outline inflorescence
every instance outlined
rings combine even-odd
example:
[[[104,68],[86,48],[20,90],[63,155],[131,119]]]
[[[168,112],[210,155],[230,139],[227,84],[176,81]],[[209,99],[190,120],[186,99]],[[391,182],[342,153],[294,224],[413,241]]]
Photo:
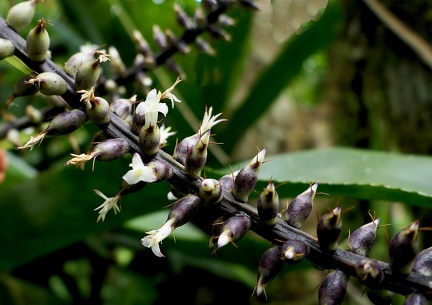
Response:
[[[310,216],[318,186],[317,181],[296,197],[282,211],[275,184],[271,180],[258,196],[257,208],[252,207],[248,202],[258,180],[259,171],[265,162],[266,148],[262,149],[240,170],[215,179],[201,177],[207,159],[212,127],[225,121],[209,107],[205,109],[202,121],[196,133],[178,142],[171,156],[164,150],[170,136],[176,134],[162,121],[180,100],[173,93],[183,76],[182,68],[170,58],[175,53],[187,53],[191,44],[211,56],[215,51],[208,42],[200,37],[200,33],[209,32],[214,38],[230,40],[225,28],[235,23],[225,12],[233,5],[239,3],[246,7],[257,8],[252,0],[203,0],[201,9],[191,18],[177,4],[174,8],[179,25],[184,29],[184,35],[178,38],[169,30],[164,32],[157,26],[153,27],[154,39],[161,51],[157,56],[137,29],[133,36],[137,54],[132,67],[126,68],[115,47],[109,47],[107,51],[95,46],[84,46],[60,68],[50,60],[49,20],[40,19],[24,40],[19,33],[32,23],[36,5],[43,0],[29,0],[12,7],[5,20],[0,19],[0,59],[15,55],[36,72],[19,80],[11,96],[4,105],[3,116],[16,97],[40,93],[47,96],[61,96],[69,106],[54,117],[46,128],[17,149],[31,149],[46,137],[70,134],[90,121],[103,131],[102,137],[99,133],[90,151],[82,154],[74,154],[65,165],[83,166],[90,160],[94,171],[96,161],[113,161],[126,154],[132,155],[130,168],[123,176],[119,190],[112,198],[94,190],[105,201],[95,209],[98,213],[97,221],[105,221],[111,209],[115,214],[121,211],[118,204],[122,196],[142,190],[148,183],[168,182],[171,188],[170,197],[175,199],[165,222],[158,229],[150,231],[140,241],[158,257],[164,257],[160,245],[175,229],[191,221],[200,213],[214,213],[214,225],[210,245],[216,251],[229,244],[236,246],[250,229],[272,242],[270,248],[263,253],[259,262],[255,292],[257,296],[264,294],[266,285],[282,270],[283,266],[296,264],[306,259],[328,272],[320,285],[318,293],[319,304],[342,304],[348,281],[354,276],[367,287],[367,295],[374,304],[391,304],[394,292],[406,295],[405,304],[426,304],[432,293],[432,248],[419,251],[418,231],[419,221],[414,222],[403,229],[391,239],[389,247],[389,264],[366,257],[375,241],[380,218],[376,218],[349,234],[346,250],[340,249],[339,241],[343,231],[341,206],[335,207],[319,219],[316,230],[317,238],[301,231],[304,221]],[[163,64],[179,76],[173,85],[162,92],[153,87],[147,72]],[[136,96],[121,97],[121,86],[132,80],[145,95],[144,101],[139,101]],[[9,130],[43,122],[43,116],[51,111],[37,112],[20,125],[11,125]],[[110,65],[114,78],[100,82],[103,65]],[[4,131],[0,136],[7,137]]]

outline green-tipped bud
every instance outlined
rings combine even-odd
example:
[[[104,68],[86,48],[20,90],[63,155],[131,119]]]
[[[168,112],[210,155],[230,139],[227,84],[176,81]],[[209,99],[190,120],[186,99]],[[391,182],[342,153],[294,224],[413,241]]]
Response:
[[[274,226],[277,221],[277,216],[279,212],[279,197],[277,193],[273,182],[270,182],[264,190],[260,194],[258,198],[257,205],[258,214],[261,222],[269,226]]]
[[[303,259],[309,255],[310,251],[308,244],[303,241],[299,240],[287,240],[281,247],[281,251],[282,257],[285,262],[289,264],[296,264],[302,261]]]
[[[221,113],[213,116],[212,113],[212,107],[206,108],[204,116],[201,124],[199,129],[197,133],[184,139],[177,144],[173,155],[174,159],[183,165],[185,165],[187,156],[192,149],[194,148],[201,137],[203,135],[214,126],[221,122],[225,121],[225,119],[221,119],[217,120]]]
[[[20,150],[22,149],[31,148],[36,144],[42,141],[46,135],[63,135],[68,134],[74,131],[78,128],[82,126],[87,120],[87,116],[83,111],[76,109],[70,111],[61,113],[54,117],[49,125],[43,132],[39,133],[36,137],[32,137],[25,145],[16,148]]]
[[[86,112],[90,120],[91,120],[96,124],[100,125],[109,124],[111,117],[111,112],[109,104],[106,100],[100,97],[95,97],[94,92],[95,88],[93,86],[89,91],[83,90],[77,91],[83,95],[80,100],[85,103],[86,108]]]
[[[214,204],[220,203],[223,197],[221,184],[218,180],[212,179],[205,179],[201,182],[199,190],[200,197],[207,203]]]
[[[173,175],[173,171],[171,166],[165,162],[163,161],[153,159],[148,164],[147,162],[147,166],[153,169],[155,175],[157,176],[158,180],[154,182],[157,182],[164,181],[170,179]]]
[[[261,256],[258,267],[258,274],[257,278],[256,293],[259,297],[263,291],[265,295],[265,288],[268,283],[278,275],[284,266],[284,262],[281,258],[281,248],[278,246],[273,246],[265,251],[263,255]]]
[[[421,251],[417,255],[414,261],[412,270],[426,276],[431,276],[432,274],[432,246]]]
[[[20,79],[14,88],[14,90],[12,94],[7,100],[4,105],[4,109],[8,109],[15,99],[16,97],[33,95],[34,94],[38,92],[38,87],[30,83],[29,84],[29,80],[33,79],[33,77],[29,75],[26,75]]]
[[[334,270],[329,273],[325,278],[321,284],[319,288],[318,296],[319,304],[322,305],[340,305],[343,301],[346,294],[346,290],[349,277],[347,274],[342,271],[338,270]]]
[[[196,144],[194,148],[190,150],[186,158],[185,165],[185,171],[192,177],[200,176],[202,170],[205,165],[207,158],[207,152],[209,143],[210,135],[210,130],[206,131]]]
[[[144,125],[141,130],[139,134],[139,142],[140,146],[142,149],[144,154],[148,157],[152,157],[156,155],[159,151],[160,147],[160,130],[158,126],[156,125],[150,125],[148,126]]]
[[[393,302],[394,297],[394,293],[388,290],[376,288],[367,288],[366,292],[369,299],[373,304],[378,305],[391,305]]]
[[[93,170],[94,168],[94,161],[97,160],[107,162],[112,161],[124,155],[129,151],[130,147],[127,141],[121,138],[114,138],[112,139],[108,139],[95,145],[91,152],[84,154],[77,155],[75,154],[70,154],[75,157],[68,161],[65,165],[74,165],[79,166],[83,165],[90,160],[93,160]]]
[[[75,75],[75,90],[88,90],[94,86],[99,78],[101,71],[101,63],[108,61],[110,59],[109,55],[101,53],[96,60],[95,58],[93,61],[83,63],[78,69]]]
[[[362,256],[366,256],[370,250],[374,243],[376,238],[376,231],[379,223],[380,217],[371,222],[362,226],[349,235],[347,243],[348,250]]]
[[[218,249],[224,246],[229,243],[235,244],[235,242],[241,239],[246,233],[249,229],[251,225],[251,221],[248,215],[242,214],[239,214],[232,216],[225,220],[222,225],[221,232],[222,232],[218,238],[217,245]]]
[[[381,267],[377,261],[370,259],[363,259],[358,261],[355,265],[355,270],[357,278],[364,284],[370,286],[375,286],[380,283],[381,283],[384,278],[384,273]]]
[[[264,161],[265,153],[266,155],[267,148],[262,149],[247,165],[240,170],[235,179],[233,188],[232,193],[236,199],[241,200],[239,201],[247,202],[250,194],[254,189],[255,186],[258,179],[258,175],[260,168]]]
[[[35,28],[31,29],[27,36],[26,41],[26,47],[28,58],[34,61],[42,62],[46,59],[47,53],[49,49],[50,43],[50,38],[48,33],[45,28],[50,23],[42,18],[42,19],[38,20],[38,24]]]
[[[341,234],[342,230],[341,207],[342,206],[338,206],[330,212],[322,216],[317,226],[317,235],[320,246],[323,251],[328,251],[332,252],[336,251],[338,244],[339,238]]]
[[[57,95],[63,95],[67,90],[67,83],[62,77],[57,74],[53,72],[44,72],[39,74],[34,78],[29,79],[27,82],[37,87],[40,93],[44,95],[50,96]]]
[[[423,294],[419,293],[413,293],[408,295],[407,295],[403,303],[403,305],[425,305],[430,304],[430,302]]]
[[[15,47],[11,41],[7,39],[0,38],[0,60],[2,60],[8,57],[13,56],[15,51]]]
[[[6,21],[9,27],[18,32],[19,32],[23,29],[30,24],[34,17],[35,13],[35,8],[37,3],[43,2],[43,0],[31,0],[27,1],[21,2],[11,7],[7,14]]]
[[[73,78],[75,78],[75,76],[77,72],[82,65],[88,64],[94,61],[94,58],[95,50],[85,50],[74,54],[66,61],[64,65],[64,69],[67,74]]]
[[[295,197],[288,206],[285,215],[285,219],[288,224],[293,227],[300,229],[305,220],[308,218],[312,210],[313,204],[313,200],[316,194],[318,183],[313,183],[309,188],[302,193]]]
[[[402,274],[407,275],[411,272],[415,257],[418,253],[419,249],[418,233],[419,221],[417,220],[411,224],[407,227],[398,232],[392,239],[390,243],[389,250],[390,265],[393,272]]]
[[[160,250],[159,244],[168,236],[169,236],[174,229],[183,225],[191,220],[191,218],[199,208],[201,201],[200,197],[190,194],[189,194],[179,199],[179,200],[174,203],[168,215],[167,220],[163,226],[160,229],[147,232],[148,235],[142,239],[141,238],[141,242],[146,248],[151,248],[154,254],[159,257],[164,257]]]

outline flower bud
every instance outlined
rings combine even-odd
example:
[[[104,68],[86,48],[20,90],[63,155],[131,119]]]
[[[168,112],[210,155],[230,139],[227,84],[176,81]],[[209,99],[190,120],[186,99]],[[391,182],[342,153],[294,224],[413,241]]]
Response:
[[[0,38],[0,60],[2,60],[8,57],[13,56],[15,51],[15,47],[11,40]]]
[[[88,90],[94,86],[99,78],[101,71],[101,63],[105,62],[110,60],[110,56],[99,52],[99,57],[92,61],[83,63],[78,69],[75,75],[75,90]]]
[[[313,200],[316,194],[318,183],[313,183],[309,188],[302,193],[295,197],[287,207],[285,215],[285,219],[288,224],[293,227],[300,229],[303,223],[309,216],[312,210],[313,204]]]
[[[201,183],[200,185],[199,192],[200,197],[207,203],[211,204],[215,204],[220,203],[223,197],[221,184],[218,180],[212,179],[204,179]]]
[[[132,104],[137,101],[136,100],[136,94],[129,99],[126,99],[122,98],[115,100],[110,106],[111,111],[122,119],[125,120],[131,115]]]
[[[270,226],[274,226],[277,221],[277,217],[279,210],[279,197],[277,193],[273,182],[271,181],[267,186],[260,194],[258,198],[257,205],[257,209],[260,221],[266,225]]]
[[[45,60],[50,44],[50,38],[48,33],[45,28],[50,23],[42,18],[42,19],[38,20],[38,24],[35,28],[31,29],[27,36],[26,41],[26,47],[28,58],[34,61],[38,62],[42,62]]]
[[[390,266],[393,272],[398,273],[405,275],[408,275],[411,271],[414,261],[419,249],[418,233],[419,221],[418,219],[411,224],[407,227],[398,232],[395,236],[391,239],[389,248]]]
[[[205,133],[220,122],[227,121],[223,119],[216,120],[222,114],[220,113],[216,115],[212,116],[212,107],[206,108],[204,116],[201,124],[199,129],[197,133],[184,139],[177,144],[173,155],[174,159],[183,165],[186,163],[186,158],[190,151],[194,148],[201,137]]]
[[[281,258],[281,250],[280,246],[273,246],[265,251],[261,257],[258,266],[258,274],[257,278],[256,293],[259,297],[263,291],[265,295],[265,288],[268,283],[278,275],[284,266],[284,262]]]
[[[39,74],[34,78],[28,80],[27,83],[34,85],[38,88],[39,92],[43,94],[48,96],[57,95],[63,95],[67,90],[67,83],[62,77],[57,74],[53,72],[44,72]]]
[[[247,165],[240,170],[235,179],[233,188],[232,193],[236,199],[247,203],[248,198],[250,194],[253,190],[255,186],[258,179],[258,174],[261,166],[264,161],[265,153],[266,155],[267,148],[262,149]]]
[[[148,126],[144,125],[141,130],[139,134],[139,142],[141,149],[142,147],[143,152],[147,157],[151,157],[155,156],[158,152],[160,148],[160,130],[158,126],[156,125],[150,125]]]
[[[141,238],[141,242],[146,248],[151,248],[154,254],[159,257],[164,257],[160,250],[159,243],[169,235],[176,228],[183,225],[188,222],[199,207],[201,200],[199,197],[191,194],[189,194],[179,199],[179,200],[174,203],[168,215],[167,220],[163,226],[160,229],[147,232],[145,233],[150,234],[142,239]]]
[[[70,154],[75,157],[68,161],[65,165],[69,165],[72,164],[78,166],[85,164],[88,161],[93,159],[93,171],[94,169],[94,163],[96,159],[100,161],[108,162],[116,159],[124,155],[129,151],[130,147],[127,141],[122,138],[111,138],[113,139],[108,139],[95,145],[91,152],[86,154],[77,155],[75,154]]]
[[[403,305],[425,305],[430,304],[430,301],[422,294],[418,292],[416,293],[414,293],[407,295],[403,303]]]
[[[222,247],[229,243],[235,244],[235,242],[241,239],[246,233],[249,229],[251,225],[251,221],[248,215],[242,214],[239,214],[232,216],[227,219],[223,222],[221,230],[222,232],[218,238],[217,245],[217,249]]]
[[[370,288],[368,287],[366,292],[369,299],[373,304],[378,305],[391,305],[393,302],[394,297],[394,293],[388,290],[376,288]]]
[[[364,284],[372,287],[377,285],[377,284],[381,283],[384,278],[384,273],[381,267],[377,261],[370,259],[360,259],[355,265],[355,270],[357,278]]]
[[[322,305],[337,305],[342,304],[346,293],[347,284],[349,279],[349,276],[341,270],[334,270],[327,274],[327,275],[321,284],[319,288],[318,296],[319,304]]]
[[[432,274],[432,247],[429,247],[419,252],[415,258],[412,270],[426,276],[431,276]]]
[[[179,53],[182,54],[188,54],[190,51],[190,49],[188,45],[182,40],[180,38],[180,41],[170,29],[168,29],[165,31],[169,44],[177,47]]]
[[[165,35],[161,29],[158,25],[154,25],[153,28],[153,37],[156,44],[160,49],[164,49],[169,46],[168,45],[167,39]]]
[[[197,37],[195,41],[195,44],[200,51],[211,56],[213,56],[217,53],[216,52],[214,49],[207,41],[200,37]]]
[[[320,246],[323,251],[328,251],[332,252],[336,251],[338,244],[339,238],[341,234],[342,230],[341,207],[342,206],[338,206],[330,212],[323,215],[318,223],[317,228],[317,235]]]
[[[173,171],[171,166],[165,162],[163,161],[153,159],[153,160],[147,163],[147,166],[153,169],[155,175],[157,176],[158,180],[154,182],[157,182],[164,181],[170,179],[173,175]]]
[[[210,136],[210,129],[202,135],[202,136],[197,142],[194,148],[190,150],[186,158],[185,165],[185,170],[191,177],[200,176],[202,170],[205,165],[207,158],[207,150],[209,142]]]
[[[16,97],[33,95],[34,94],[38,92],[38,88],[32,84],[28,82],[30,80],[34,78],[30,75],[26,75],[20,79],[14,88],[14,90],[12,94],[7,100],[4,105],[4,109],[8,109],[15,99]]]
[[[82,96],[80,100],[84,102],[86,106],[86,112],[90,120],[92,120],[96,124],[100,125],[109,124],[111,117],[111,112],[109,104],[106,100],[100,97],[96,97],[94,94],[95,87],[91,87],[90,91],[82,90],[78,91],[78,93],[82,93]]]
[[[34,17],[35,13],[35,7],[37,3],[43,2],[43,0],[30,0],[28,1],[21,2],[15,5],[10,8],[7,14],[6,21],[9,27],[18,32],[19,32],[28,25],[29,25]]]
[[[174,9],[176,14],[177,20],[177,21],[181,27],[186,30],[190,30],[196,27],[196,25],[186,13],[179,5],[175,4]]]
[[[78,128],[82,126],[87,120],[87,116],[83,111],[76,109],[70,111],[61,113],[54,117],[47,128],[43,132],[39,133],[36,137],[33,137],[23,146],[15,148],[21,150],[21,149],[32,148],[36,144],[42,141],[46,135],[63,135],[68,134],[74,131]]]
[[[308,244],[303,241],[299,240],[289,240],[284,243],[283,243],[281,247],[281,251],[282,257],[285,262],[289,264],[296,264],[300,262],[306,257],[309,255],[310,249]]]
[[[144,38],[141,33],[137,30],[133,30],[133,40],[135,44],[136,50],[138,54],[142,54],[146,59],[146,61],[150,59],[152,59],[149,61],[154,61],[153,57],[152,52],[148,43]]]
[[[219,178],[219,181],[223,189],[228,192],[232,192],[232,191],[234,184],[235,177],[236,177],[239,171],[238,171],[222,176],[223,177]]]
[[[349,235],[347,243],[348,249],[352,252],[365,257],[370,250],[376,238],[376,231],[379,223],[380,217],[371,222],[362,226]]]
[[[95,50],[90,51],[88,50],[84,50],[86,51],[81,51],[73,55],[66,61],[64,65],[64,69],[67,74],[73,78],[75,78],[75,76],[79,68],[84,64],[88,64],[94,61],[93,57],[95,53]]]

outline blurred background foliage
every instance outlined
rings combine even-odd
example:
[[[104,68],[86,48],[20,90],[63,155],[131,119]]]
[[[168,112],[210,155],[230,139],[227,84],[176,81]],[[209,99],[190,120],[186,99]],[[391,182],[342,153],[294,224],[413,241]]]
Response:
[[[182,80],[174,93],[182,100],[163,122],[177,132],[176,137],[181,139],[195,132],[207,105],[229,120],[212,129],[215,141],[224,144],[212,145],[205,175],[217,177],[239,167],[256,154],[258,148],[268,147],[268,161],[261,170],[257,193],[272,179],[278,184],[282,208],[313,181],[321,183],[318,190],[328,195],[318,194],[315,200],[314,214],[321,215],[337,203],[350,210],[344,214],[344,235],[371,220],[368,211],[382,218],[380,223],[393,225],[378,230],[378,240],[369,256],[387,261],[387,239],[401,228],[422,215],[422,226],[430,226],[432,162],[431,157],[431,69],[392,32],[385,27],[361,1],[285,0],[257,1],[260,10],[255,12],[236,6],[228,13],[237,23],[228,29],[230,41],[215,40],[204,34],[217,53],[212,57],[193,48],[188,55],[175,54],[174,59],[183,69]],[[326,273],[315,269],[307,262],[294,266],[285,266],[282,272],[267,288],[268,300],[253,295],[259,258],[271,244],[251,232],[235,246],[227,246],[214,253],[207,247],[209,236],[191,223],[180,228],[161,246],[166,259],[157,258],[139,243],[146,231],[158,228],[166,219],[168,184],[152,184],[141,191],[123,198],[121,214],[109,213],[104,223],[96,223],[97,212],[91,211],[103,202],[91,189],[98,189],[108,196],[115,196],[130,162],[129,156],[109,163],[96,162],[94,171],[87,165],[83,171],[63,166],[71,152],[80,153],[86,151],[97,127],[87,124],[71,136],[48,138],[32,151],[13,151],[16,144],[3,140],[0,145],[8,150],[8,166],[5,180],[0,186],[0,304],[166,304],[170,302],[189,304],[317,304],[317,287]],[[176,22],[173,4],[178,4],[191,16],[200,5],[199,1],[139,0],[47,0],[37,7],[35,20],[43,17],[53,24],[50,28],[52,60],[60,66],[85,43],[92,43],[104,47],[115,46],[128,67],[136,55],[131,36],[133,29],[139,29],[155,51],[156,46],[151,38],[154,24],[180,35],[182,31]],[[431,5],[426,1],[382,2],[424,39],[431,39]],[[0,100],[4,101],[11,95],[13,85],[26,71],[15,59],[0,62]],[[149,73],[154,87],[163,91],[174,82],[176,75],[163,66]],[[23,115],[26,104],[45,108],[48,98],[38,95],[27,98],[17,98],[10,111],[15,116]],[[371,304],[356,281],[350,281],[345,304]],[[316,218],[313,214],[305,223],[304,230],[315,236]],[[0,1],[0,14],[5,18],[9,6],[18,1]],[[138,94],[138,99],[145,98],[145,92],[138,91],[131,85],[124,97]],[[22,143],[39,130],[33,128],[21,132]],[[422,233],[424,247],[430,246],[430,234]],[[166,150],[171,154],[176,142],[172,140]],[[397,296],[394,304],[402,304],[403,297]]]

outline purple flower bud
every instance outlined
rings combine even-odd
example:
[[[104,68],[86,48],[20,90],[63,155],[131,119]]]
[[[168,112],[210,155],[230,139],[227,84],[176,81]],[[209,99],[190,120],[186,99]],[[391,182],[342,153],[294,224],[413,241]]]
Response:
[[[414,261],[412,270],[426,276],[431,276],[432,274],[432,247],[429,247],[419,252],[416,257]]]
[[[402,274],[407,275],[411,272],[415,257],[418,253],[419,249],[418,233],[419,221],[418,219],[411,224],[407,227],[398,232],[392,239],[390,243],[389,249],[390,265],[393,271],[393,272]]]
[[[148,157],[152,157],[156,155],[158,152],[160,148],[160,131],[158,126],[156,125],[150,125],[148,126],[144,125],[141,130],[139,134],[139,143],[142,149],[144,154]]]
[[[403,305],[425,305],[430,304],[430,302],[423,294],[419,293],[413,293],[408,295],[407,295],[403,303]]]
[[[369,299],[373,304],[378,305],[391,305],[393,302],[394,297],[394,293],[388,290],[376,288],[367,288],[366,292]]]
[[[380,283],[384,278],[384,273],[381,267],[377,261],[370,259],[363,259],[356,262],[355,270],[357,277],[360,281],[366,285],[370,286],[374,286]]]
[[[347,244],[349,251],[350,251],[362,256],[366,256],[370,250],[376,238],[376,231],[379,223],[380,217],[371,222],[362,226],[349,235],[348,239]]]
[[[248,215],[242,214],[238,214],[233,216],[232,216],[227,219],[223,222],[221,230],[222,232],[220,236],[218,237],[217,248],[218,249],[224,246],[229,243],[233,244],[244,236],[249,229],[251,225],[251,221]]]
[[[82,126],[87,120],[87,116],[83,111],[76,109],[61,113],[54,117],[47,128],[43,132],[39,133],[36,137],[32,137],[25,145],[17,148],[18,149],[25,149],[33,146],[43,140],[45,136],[50,135],[54,136],[57,135],[63,135],[68,134],[74,131],[78,128]]]
[[[134,30],[133,33],[133,41],[134,41],[137,53],[141,54],[148,58],[152,58],[153,57],[152,52],[148,43],[144,38],[141,33],[137,30]]]
[[[200,197],[207,203],[214,204],[220,203],[223,197],[221,184],[218,180],[212,179],[205,179],[201,182],[199,190]]]
[[[318,183],[313,183],[309,188],[302,193],[295,197],[288,206],[285,215],[285,219],[288,224],[293,227],[300,229],[303,223],[309,216],[312,210],[313,204],[313,200],[317,191]]]
[[[274,226],[277,221],[277,215],[279,212],[279,197],[277,193],[273,182],[270,182],[264,190],[260,194],[257,202],[257,206],[258,214],[260,218],[260,221],[266,225],[270,226]]]
[[[147,164],[148,167],[152,168],[155,174],[158,178],[157,182],[164,181],[170,179],[173,175],[173,171],[171,166],[165,162],[163,161],[153,159],[148,163]]]
[[[233,188],[232,193],[236,199],[241,200],[239,201],[247,202],[248,198],[250,194],[253,190],[255,186],[258,179],[258,175],[260,168],[264,161],[265,153],[266,155],[267,148],[262,149],[248,164],[239,171],[235,179]]]
[[[342,304],[346,293],[347,284],[349,279],[348,275],[342,271],[338,270],[334,270],[329,273],[325,278],[321,284],[319,288],[318,297],[320,305],[337,305]]]
[[[263,255],[261,256],[258,267],[258,274],[257,278],[256,293],[259,297],[263,291],[265,295],[265,288],[268,283],[275,277],[279,274],[282,269],[284,265],[284,261],[281,258],[281,250],[280,246],[273,246],[265,251]]]
[[[228,192],[232,192],[233,187],[235,178],[238,173],[238,171],[222,176],[223,177],[219,178],[219,182],[220,182],[223,189]]]
[[[174,7],[176,13],[177,21],[181,27],[182,26],[185,30],[190,30],[196,27],[196,25],[186,13],[180,6],[176,4]]]
[[[213,56],[217,53],[216,52],[214,49],[207,41],[200,37],[197,37],[196,41],[195,39],[195,44],[200,51],[211,56]]]
[[[206,162],[207,158],[207,153],[210,136],[210,130],[206,131],[195,145],[195,146],[187,155],[185,165],[185,171],[192,177],[200,176],[202,170]]]
[[[71,164],[79,166],[84,164],[88,161],[93,159],[93,170],[94,168],[94,162],[96,159],[100,161],[106,161],[104,162],[112,161],[124,155],[129,151],[130,147],[127,141],[122,138],[115,138],[111,139],[108,139],[95,145],[92,151],[87,154],[83,154],[79,155],[71,154],[74,158],[68,161],[65,165],[69,165]]]
[[[338,206],[330,212],[322,216],[317,226],[317,235],[320,246],[323,251],[328,251],[332,252],[336,251],[338,244],[339,238],[341,234],[342,230],[341,207],[342,206]]]
[[[153,37],[156,44],[160,49],[164,49],[168,46],[167,39],[165,35],[161,29],[158,25],[154,25],[153,28]]]
[[[129,99],[125,99],[123,98],[115,100],[110,106],[111,111],[122,119],[125,120],[130,116],[132,107],[132,103],[136,101],[136,95],[135,95]]]
[[[296,264],[302,261],[305,257],[309,255],[310,249],[308,245],[308,244],[303,241],[299,240],[287,240],[281,247],[281,253],[283,258],[286,263],[291,264]]]

